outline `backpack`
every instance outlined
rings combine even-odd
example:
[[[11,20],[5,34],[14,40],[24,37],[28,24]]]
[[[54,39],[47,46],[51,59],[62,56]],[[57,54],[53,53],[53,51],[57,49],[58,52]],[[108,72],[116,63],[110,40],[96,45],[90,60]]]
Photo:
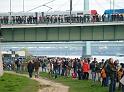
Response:
[[[77,75],[74,71],[72,74],[72,78],[76,78],[77,76]]]
[[[101,76],[102,78],[106,78],[106,73],[104,67],[101,71]]]

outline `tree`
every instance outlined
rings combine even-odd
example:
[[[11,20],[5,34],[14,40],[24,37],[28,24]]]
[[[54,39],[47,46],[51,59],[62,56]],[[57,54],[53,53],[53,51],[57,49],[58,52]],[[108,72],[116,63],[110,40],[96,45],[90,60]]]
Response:
[[[25,51],[25,58],[24,62],[27,62],[32,59],[32,54],[30,53],[29,52],[27,48],[23,48],[22,50],[21,48],[21,51]]]

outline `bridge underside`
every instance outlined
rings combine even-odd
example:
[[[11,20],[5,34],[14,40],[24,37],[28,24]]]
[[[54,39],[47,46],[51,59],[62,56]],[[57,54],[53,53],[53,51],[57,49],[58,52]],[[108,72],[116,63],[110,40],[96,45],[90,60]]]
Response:
[[[44,27],[28,28],[2,28],[3,41],[8,42],[36,42],[53,41],[92,41],[97,41],[114,40],[124,40],[124,25],[109,25],[107,26],[85,26],[63,27]]]

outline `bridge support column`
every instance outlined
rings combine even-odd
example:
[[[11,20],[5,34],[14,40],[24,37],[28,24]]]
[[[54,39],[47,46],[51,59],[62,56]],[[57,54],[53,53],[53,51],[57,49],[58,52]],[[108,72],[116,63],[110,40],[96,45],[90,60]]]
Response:
[[[1,42],[0,40],[0,76],[4,75],[3,74],[3,66],[2,55]]]
[[[84,0],[84,10],[89,10],[89,0]]]
[[[90,57],[91,55],[91,42],[90,41],[86,41],[86,43],[84,47],[83,48],[82,56],[83,58],[86,57]]]

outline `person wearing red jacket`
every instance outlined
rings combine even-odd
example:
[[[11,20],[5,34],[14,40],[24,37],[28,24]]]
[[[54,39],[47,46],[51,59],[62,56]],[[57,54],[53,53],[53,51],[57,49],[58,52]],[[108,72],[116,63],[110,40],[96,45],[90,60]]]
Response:
[[[84,76],[84,79],[87,79],[88,81],[89,75],[90,66],[87,60],[85,59],[83,63],[83,67],[82,68]]]

